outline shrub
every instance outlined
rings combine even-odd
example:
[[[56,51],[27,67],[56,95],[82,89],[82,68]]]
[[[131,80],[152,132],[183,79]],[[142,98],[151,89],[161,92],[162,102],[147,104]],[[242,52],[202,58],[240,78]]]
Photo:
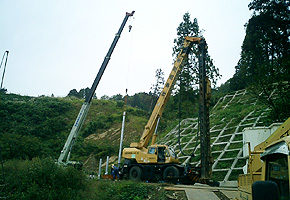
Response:
[[[46,199],[82,199],[82,191],[86,189],[88,183],[83,173],[71,167],[65,167],[56,165],[53,160],[48,158],[42,160],[38,158],[36,158],[31,161],[12,160],[5,163],[4,167],[6,178],[7,185],[6,188],[8,199],[32,199],[36,200],[41,199],[41,200]]]
[[[95,183],[97,187],[96,186],[97,192],[96,190],[97,198],[95,199],[110,200],[131,200],[156,199],[160,200],[165,199],[164,190],[160,191],[162,190],[157,186],[152,184],[149,185],[144,183],[139,183],[128,181],[115,182],[107,181],[99,181]]]

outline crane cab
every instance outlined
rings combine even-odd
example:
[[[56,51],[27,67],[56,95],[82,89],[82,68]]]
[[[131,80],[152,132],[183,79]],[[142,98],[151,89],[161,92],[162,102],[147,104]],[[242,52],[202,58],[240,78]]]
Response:
[[[163,164],[170,163],[179,163],[179,161],[176,156],[172,148],[171,148],[166,145],[160,145],[154,144],[156,145],[152,145],[147,148],[140,148],[142,149],[136,148],[124,148],[123,152],[122,157],[126,159],[133,160],[140,164],[148,164],[165,163]]]
[[[148,147],[148,155],[152,155],[154,154],[156,155],[156,159],[155,162],[160,163],[179,163],[179,161],[176,156],[173,149],[165,145],[152,145]]]

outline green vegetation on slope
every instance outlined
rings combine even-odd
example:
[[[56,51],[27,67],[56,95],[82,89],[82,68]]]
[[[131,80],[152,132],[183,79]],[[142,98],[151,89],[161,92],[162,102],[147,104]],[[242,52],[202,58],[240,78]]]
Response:
[[[20,199],[24,200],[28,200],[32,199],[37,200],[42,200],[46,199],[55,200],[61,200],[65,199],[78,200],[84,199],[89,200],[97,199],[108,200],[141,200],[149,198],[153,200],[166,200],[165,191],[157,184],[149,184],[126,181],[119,182],[107,181],[101,181],[89,179],[87,177],[83,172],[71,167],[64,167],[56,165],[52,159],[43,159],[35,158],[30,161],[14,160],[7,161],[4,166],[6,185],[4,189],[4,193],[1,193],[0,197],[6,197],[7,199],[16,200]]]
[[[109,180],[109,181],[103,180],[105,181],[95,181],[97,198],[95,199],[110,200],[128,200],[126,199],[137,200],[147,199],[158,200],[165,200],[166,198],[164,189],[163,189],[157,184],[153,184],[139,183],[128,181],[117,181],[113,182]]]
[[[63,135],[69,130],[69,126],[70,121],[67,114],[72,110],[69,103],[61,99],[47,98],[49,97],[39,98],[35,98],[24,96],[15,95],[13,94],[9,95],[1,93],[0,110],[0,117],[1,121],[0,126],[0,146],[2,150],[3,159],[11,159],[15,158],[28,159],[39,156],[56,156],[56,153],[60,151]]]
[[[45,159],[43,160],[36,158],[30,161],[12,160],[8,161],[4,164],[5,180],[6,185],[4,189],[5,193],[0,195],[6,196],[8,199],[15,200],[21,199],[26,200],[32,199],[36,200],[49,199],[84,199],[86,191],[90,188],[88,186],[89,184],[82,172],[77,170],[72,167],[68,167],[66,168],[56,165],[52,159]]]
[[[241,89],[250,88],[253,94],[271,109],[271,118],[278,121],[284,121],[289,117],[290,103],[288,95],[290,91],[289,64],[290,59],[289,52],[289,47],[290,43],[289,38],[289,1],[275,0],[252,0],[248,6],[253,13],[251,17],[245,25],[246,32],[241,51],[241,56],[237,64],[234,76],[225,83],[222,87],[224,90],[233,91]],[[277,90],[276,95],[272,95],[272,91]],[[265,95],[260,95],[262,93]]]
[[[50,157],[57,158],[65,142],[76,117],[83,102],[83,100],[71,98],[32,97],[0,93],[0,146],[4,160],[13,159],[31,159],[35,157]],[[123,109],[123,104],[119,102],[107,100],[93,100],[86,120],[75,145],[73,149],[72,158],[81,161],[86,160],[91,153],[98,156],[116,155],[118,149]],[[147,113],[139,109],[129,107],[127,110],[125,144],[127,145],[131,142],[139,139],[140,135],[147,120]],[[96,135],[91,139],[84,139],[91,134]],[[102,133],[109,132],[106,134]]]

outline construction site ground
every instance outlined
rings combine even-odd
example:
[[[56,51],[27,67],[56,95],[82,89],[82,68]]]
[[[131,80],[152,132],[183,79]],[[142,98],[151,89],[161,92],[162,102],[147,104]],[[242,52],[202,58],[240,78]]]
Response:
[[[228,186],[212,187],[204,184],[200,184],[196,183],[195,185],[174,185],[165,187],[165,190],[174,191],[185,191],[187,199],[190,200],[233,200],[237,198],[238,198],[238,190],[236,186]]]

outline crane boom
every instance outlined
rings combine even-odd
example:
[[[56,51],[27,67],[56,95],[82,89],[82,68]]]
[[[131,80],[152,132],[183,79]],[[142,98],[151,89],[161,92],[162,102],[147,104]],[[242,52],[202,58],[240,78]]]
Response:
[[[73,145],[76,139],[86,117],[89,109],[92,98],[99,83],[109,61],[115,47],[119,39],[125,25],[129,17],[133,15],[135,11],[130,12],[132,13],[126,13],[126,15],[109,49],[100,68],[91,88],[88,97],[87,95],[85,101],[83,104],[77,117],[68,137],[58,159],[58,163],[64,163],[64,164],[69,162],[70,154]]]
[[[149,119],[145,127],[142,135],[139,142],[137,143],[131,143],[130,147],[141,148],[145,148],[147,147],[150,140],[152,137],[152,144],[154,144],[156,140],[156,135],[153,136],[154,131],[156,127],[158,120],[161,117],[166,104],[170,96],[172,87],[173,86],[180,71],[183,60],[186,58],[194,42],[195,43],[199,43],[202,39],[203,38],[195,37],[185,37],[184,43],[183,47],[178,55],[170,74],[160,95],[155,106]]]
[[[165,181],[179,181],[186,184],[190,183],[193,184],[196,182],[211,183],[210,177],[211,173],[211,157],[210,148],[209,123],[208,110],[210,94],[210,82],[207,80],[205,67],[206,51],[206,43],[203,38],[195,37],[185,37],[183,46],[178,55],[168,78],[149,119],[144,130],[139,142],[131,143],[129,148],[124,148],[121,156],[125,159],[124,164],[120,174],[124,177],[128,176],[132,180],[155,180],[160,178]],[[194,43],[197,43],[199,48],[199,56],[200,80],[200,101],[203,105],[200,109],[199,117],[200,121],[204,125],[201,129],[201,139],[203,144],[200,148],[208,148],[200,152],[207,154],[205,159],[201,160],[201,164],[206,166],[200,166],[196,167],[192,166],[188,163],[186,165],[180,164],[180,162],[172,148],[166,145],[159,144],[155,144],[157,135],[156,130],[166,104],[169,99],[172,87],[177,79],[178,75],[182,68],[183,62],[187,57]],[[152,138],[151,145],[148,144]]]

